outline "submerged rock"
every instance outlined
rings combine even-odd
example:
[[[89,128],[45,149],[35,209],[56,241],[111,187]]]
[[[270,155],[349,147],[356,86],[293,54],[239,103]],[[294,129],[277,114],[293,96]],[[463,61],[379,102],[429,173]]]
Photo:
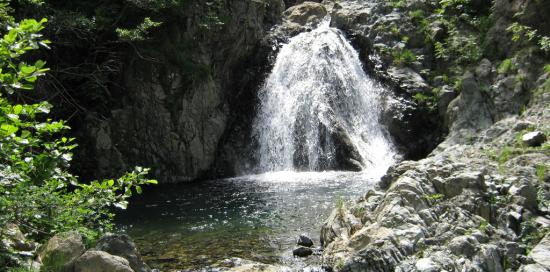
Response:
[[[303,234],[299,236],[298,240],[297,245],[302,246],[308,247],[312,247],[314,244],[311,238],[310,238],[304,234]]]

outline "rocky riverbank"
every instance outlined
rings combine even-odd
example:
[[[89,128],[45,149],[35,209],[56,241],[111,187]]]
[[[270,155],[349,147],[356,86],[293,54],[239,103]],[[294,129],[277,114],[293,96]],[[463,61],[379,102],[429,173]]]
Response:
[[[349,32],[355,39],[371,46],[365,50],[373,71],[406,92],[423,92],[414,86],[433,87],[448,91],[438,93],[436,103],[449,133],[444,140],[427,158],[417,161],[404,161],[391,167],[377,188],[355,202],[335,210],[323,228],[322,237],[325,261],[338,271],[549,271],[548,248],[550,221],[548,214],[550,153],[547,138],[550,131],[548,71],[542,71],[542,65],[547,57],[534,46],[519,47],[513,44],[503,25],[509,25],[512,18],[529,24],[542,33],[548,34],[547,24],[533,20],[548,10],[548,5],[526,1],[495,1],[490,15],[493,23],[488,29],[484,41],[488,49],[510,58],[502,62],[497,59],[482,58],[474,65],[462,67],[463,73],[455,86],[444,85],[439,79],[423,80],[422,69],[437,69],[426,60],[436,57],[421,40],[412,50],[426,57],[420,66],[413,64],[405,68],[396,66],[394,61],[383,57],[378,48],[391,48],[392,40],[378,31],[376,26],[388,21],[398,22],[396,32],[404,32],[413,39],[415,28],[408,28],[411,22],[405,11],[428,10],[429,3],[411,1],[396,9],[374,1],[367,5],[358,1],[345,1],[333,5],[333,18],[338,26]],[[503,62],[513,63],[513,69],[503,69]],[[437,26],[430,25],[433,34],[438,35]]]

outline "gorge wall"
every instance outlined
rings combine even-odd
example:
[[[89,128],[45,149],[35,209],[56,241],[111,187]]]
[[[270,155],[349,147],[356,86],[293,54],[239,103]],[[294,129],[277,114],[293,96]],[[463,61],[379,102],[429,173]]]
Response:
[[[217,13],[224,22],[218,28],[206,30],[202,27],[202,16],[209,11],[199,4],[179,12],[180,16],[166,23],[154,34],[152,42],[121,53],[122,65],[118,79],[109,88],[109,106],[99,113],[93,108],[73,121],[81,140],[75,170],[86,177],[96,178],[117,175],[135,164],[153,168],[153,175],[163,182],[177,182],[203,178],[222,177],[250,173],[259,159],[255,153],[257,142],[251,136],[253,118],[256,113],[257,94],[281,45],[300,32],[307,31],[330,10],[339,10],[330,1],[324,4],[309,2],[296,6],[283,13],[286,4],[281,1],[225,1]],[[426,108],[415,104],[413,97],[415,92],[428,91],[428,86],[419,74],[407,68],[396,70],[396,76],[404,80],[403,86],[390,79],[384,81],[395,93],[389,93],[385,99],[383,121],[404,157],[414,159],[423,157],[436,146],[445,131],[441,116]],[[360,8],[352,14],[332,12],[333,24],[346,32],[359,50],[368,73],[374,73],[374,62],[370,60],[372,45],[356,33],[356,28],[364,28],[361,22],[344,24],[342,20],[350,20],[371,4],[352,2]],[[384,73],[378,73],[377,78],[384,80]]]
[[[89,112],[82,120],[85,125],[77,130],[82,141],[77,162],[80,168],[77,172],[85,171],[85,175],[94,177],[111,176],[127,170],[135,164],[154,168],[153,175],[163,182],[178,182],[192,180],[205,175],[210,170],[216,156],[220,139],[229,130],[235,117],[249,112],[253,104],[252,97],[264,75],[264,70],[268,63],[268,55],[272,48],[262,42],[270,27],[279,22],[284,6],[282,0],[263,1],[224,1],[216,16],[224,21],[222,26],[208,29],[202,24],[209,11],[204,3],[197,3],[184,10],[178,11],[179,16],[164,24],[154,36],[150,44],[138,44],[139,48],[122,53],[123,64],[117,85],[111,87],[113,93],[117,93],[117,103],[106,113]]]
[[[325,246],[324,256],[330,266],[339,271],[545,271],[550,268],[547,261],[550,220],[548,216],[550,154],[548,150],[550,84],[548,66],[549,56],[542,43],[530,42],[528,36],[516,36],[512,26],[514,22],[536,31],[535,42],[550,34],[547,21],[541,18],[550,11],[550,4],[539,1],[498,1],[464,1],[453,10],[437,1],[347,1],[335,3],[331,8],[334,24],[348,32],[356,44],[363,44],[368,69],[403,92],[411,94],[419,104],[426,102],[435,104],[448,132],[444,140],[427,158],[416,161],[404,161],[392,166],[377,188],[343,208],[335,209],[323,228],[321,238]],[[460,54],[453,55],[453,43],[458,41]],[[423,57],[402,59],[404,52]],[[474,23],[485,16],[487,21],[481,25]],[[425,95],[433,95],[434,101],[425,100]],[[470,35],[476,35],[472,43],[468,42]],[[455,76],[457,81],[449,82],[448,77]],[[536,134],[539,140],[531,141]]]

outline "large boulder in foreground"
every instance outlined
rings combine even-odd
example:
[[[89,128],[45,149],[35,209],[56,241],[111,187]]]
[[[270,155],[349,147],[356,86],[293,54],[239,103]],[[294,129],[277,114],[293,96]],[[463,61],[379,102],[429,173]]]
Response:
[[[110,254],[122,257],[129,261],[129,264],[132,269],[137,272],[148,272],[152,270],[142,261],[141,256],[135,244],[132,240],[128,235],[120,234],[107,234],[98,241],[96,248],[97,250],[104,251]]]
[[[40,251],[39,256],[42,261],[44,270],[47,271],[72,272],[74,267],[75,260],[84,253],[85,249],[81,234],[75,231],[72,231],[64,233],[58,234],[52,237],[44,246]]]
[[[127,260],[121,257],[112,255],[106,252],[102,251],[89,250],[77,259],[74,265],[74,271],[77,272],[134,272]]]

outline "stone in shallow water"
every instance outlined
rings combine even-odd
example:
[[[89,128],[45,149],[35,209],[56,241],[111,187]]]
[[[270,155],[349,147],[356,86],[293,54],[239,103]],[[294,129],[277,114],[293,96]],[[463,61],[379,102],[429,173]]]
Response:
[[[311,247],[314,245],[312,239],[307,236],[303,234],[299,236],[297,244],[300,246]]]
[[[309,248],[305,247],[300,247],[298,248],[293,250],[293,256],[303,257],[307,257],[313,254],[313,250]]]
[[[526,134],[522,136],[522,139],[523,143],[531,147],[534,147],[542,145],[546,140],[546,135],[543,133],[539,131],[535,131]]]

